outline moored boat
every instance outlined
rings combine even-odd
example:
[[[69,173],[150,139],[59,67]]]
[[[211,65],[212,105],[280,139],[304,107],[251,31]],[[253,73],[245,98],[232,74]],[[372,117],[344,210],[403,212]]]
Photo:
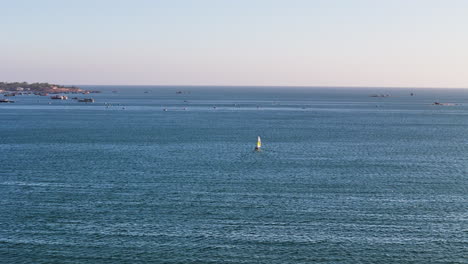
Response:
[[[49,98],[56,100],[68,100],[68,97],[67,96],[55,95],[53,96],[52,96]]]
[[[79,99],[78,102],[93,103],[94,103],[94,99],[92,98],[82,98],[84,99]]]

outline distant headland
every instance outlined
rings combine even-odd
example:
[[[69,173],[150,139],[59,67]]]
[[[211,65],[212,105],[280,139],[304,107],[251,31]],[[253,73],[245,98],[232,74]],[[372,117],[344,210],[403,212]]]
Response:
[[[81,93],[85,94],[92,93],[99,93],[99,91],[85,90],[79,88],[74,86],[65,86],[56,84],[44,83],[38,83],[16,82],[0,82],[0,93],[25,93],[44,94],[48,94],[71,93]]]

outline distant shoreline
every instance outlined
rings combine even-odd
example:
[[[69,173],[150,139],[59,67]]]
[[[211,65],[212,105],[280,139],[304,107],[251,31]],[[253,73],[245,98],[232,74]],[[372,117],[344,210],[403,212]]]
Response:
[[[0,93],[24,93],[47,94],[72,93],[99,93],[100,91],[89,90],[85,90],[75,86],[67,86],[55,84],[45,83],[38,83],[16,82],[0,82]]]

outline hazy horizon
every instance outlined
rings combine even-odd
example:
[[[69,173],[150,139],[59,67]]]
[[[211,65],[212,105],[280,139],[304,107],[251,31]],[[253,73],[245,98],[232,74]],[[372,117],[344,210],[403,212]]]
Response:
[[[203,87],[233,87],[256,88],[318,88],[353,88],[372,89],[376,88],[395,89],[468,89],[468,87],[420,87],[398,86],[355,86],[351,85],[345,86],[325,86],[303,85],[214,85],[206,84],[208,85],[199,84],[195,85],[187,84],[62,84],[60,85],[87,86],[112,86],[131,87],[129,86],[138,87]]]
[[[395,1],[345,0],[285,1],[274,0],[238,1],[215,0],[137,1],[84,0],[78,2],[24,0],[3,3],[4,18],[0,31],[6,41],[0,42],[0,81],[48,82],[69,85],[233,86],[321,87],[454,88],[468,88],[468,37],[466,33],[468,2],[460,0],[442,1],[433,0]]]

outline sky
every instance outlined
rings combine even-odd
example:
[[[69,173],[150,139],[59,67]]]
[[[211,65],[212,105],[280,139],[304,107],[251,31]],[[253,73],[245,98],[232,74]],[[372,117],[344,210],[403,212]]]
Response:
[[[0,0],[0,81],[49,82],[63,84],[160,85],[233,85],[286,86],[339,86],[468,88],[468,1],[464,0],[224,0],[87,0],[74,1],[54,0]]]

